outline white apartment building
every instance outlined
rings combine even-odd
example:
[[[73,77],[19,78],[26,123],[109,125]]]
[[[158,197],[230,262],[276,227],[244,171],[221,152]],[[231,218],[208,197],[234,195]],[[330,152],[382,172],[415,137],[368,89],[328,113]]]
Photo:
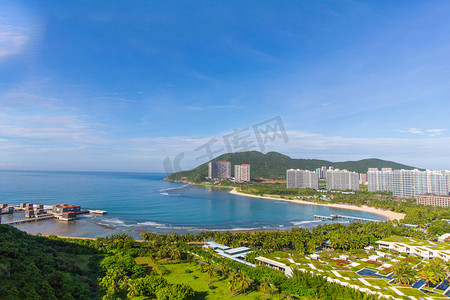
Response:
[[[369,168],[367,175],[368,187],[368,191],[372,192],[377,191],[387,191],[392,192],[393,188],[392,183],[393,185],[393,172],[391,168],[382,168],[381,171],[376,168]]]
[[[238,182],[245,182],[250,181],[250,164],[243,164],[241,165],[235,165],[235,181]]]
[[[326,182],[327,190],[359,190],[359,174],[355,172],[351,172],[347,170],[333,169],[329,168],[326,173]]]
[[[208,178],[214,179],[213,178],[223,179],[230,178],[231,176],[231,163],[227,161],[223,160],[215,162],[209,162],[208,169]]]
[[[413,170],[397,170],[393,171],[392,185],[393,187],[392,191],[395,196],[404,197],[414,197],[419,194],[448,195],[450,192],[450,188],[449,184],[450,180],[450,171],[432,171],[430,170],[422,171],[415,169]]]
[[[316,173],[318,177],[318,179],[326,179],[326,174],[327,168],[324,166],[320,167],[322,168],[317,168],[316,171]]]
[[[407,197],[412,198],[419,194],[449,195],[450,191],[450,171],[430,171],[432,170],[421,171],[417,169],[411,170],[393,170],[389,168],[384,168],[380,170],[371,167],[368,171],[368,191],[374,192],[377,191],[388,191],[393,192],[393,195],[400,197]]]
[[[287,179],[287,188],[307,188],[316,189],[316,191],[319,187],[319,179],[317,173],[314,171],[295,169],[290,169],[286,171]]]

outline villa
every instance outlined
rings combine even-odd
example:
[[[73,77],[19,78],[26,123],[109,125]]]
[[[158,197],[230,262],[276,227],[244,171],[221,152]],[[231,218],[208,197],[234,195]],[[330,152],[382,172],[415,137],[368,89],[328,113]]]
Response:
[[[207,249],[209,248],[213,250],[217,254],[223,257],[225,257],[233,260],[240,263],[253,267],[255,267],[255,265],[248,262],[244,260],[245,256],[249,253],[253,251],[249,248],[245,247],[232,248],[215,242],[206,242],[202,247],[203,249]]]
[[[426,259],[440,258],[446,261],[450,261],[450,245],[446,243],[435,243],[427,241],[404,237],[397,236],[393,236],[376,242],[378,244],[380,249],[394,250],[398,252],[405,253],[412,255],[416,255]]]

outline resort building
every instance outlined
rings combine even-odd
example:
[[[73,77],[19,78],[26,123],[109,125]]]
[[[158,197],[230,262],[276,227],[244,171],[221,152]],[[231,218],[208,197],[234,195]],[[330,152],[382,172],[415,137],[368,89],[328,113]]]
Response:
[[[257,257],[254,259],[258,261],[258,265],[264,265],[275,269],[280,271],[285,272],[287,266],[283,263],[276,261],[263,257],[259,256],[261,257]]]
[[[0,204],[0,215],[3,214],[10,214],[14,213],[14,206],[8,206],[8,204],[4,203],[5,204]]]
[[[286,174],[287,178],[287,188],[299,188],[303,189],[305,188],[316,189],[316,191],[319,187],[319,181],[317,173],[314,171],[295,169],[297,170],[291,169],[287,170]]]
[[[367,185],[368,184],[368,180],[367,175],[366,173],[360,173],[359,177],[360,175],[359,181],[360,179],[360,184],[361,184]]]
[[[372,192],[379,191],[387,191],[392,192],[393,172],[391,168],[382,168],[381,171],[376,168],[369,168],[367,175],[368,189],[368,191]]]
[[[61,205],[53,205],[52,210],[52,212],[56,215],[57,215],[58,219],[64,221],[69,221],[76,220],[79,213],[81,213],[81,206],[77,205],[71,205],[63,204]]]
[[[398,236],[393,236],[376,242],[379,246],[380,249],[394,250],[395,251],[412,255],[416,255],[426,259],[440,258],[446,261],[450,261],[450,245],[446,243],[435,243],[424,240],[418,240],[416,239]]]
[[[285,275],[291,277],[292,275],[292,268],[283,263],[273,260],[263,257],[259,256],[254,259],[256,260],[258,265],[264,265],[271,268],[278,270],[279,270],[285,273]]]
[[[321,168],[317,168],[316,170],[316,174],[317,174],[319,180],[327,179],[326,178],[327,167],[323,166]]]
[[[401,197],[414,197],[419,194],[449,195],[450,190],[448,185],[450,178],[450,171],[445,171],[441,172],[428,170],[422,171],[416,169],[412,170],[395,170],[393,173],[393,195]]]
[[[207,242],[201,248],[206,249],[210,248],[211,249],[220,256],[228,258],[240,263],[253,267],[255,267],[255,265],[244,260],[245,256],[249,253],[253,251],[249,248],[245,247],[232,248],[215,242]]]
[[[450,207],[450,196],[444,196],[429,194],[419,194],[417,195],[416,196],[417,204],[434,206],[443,207]]]
[[[375,168],[370,168],[367,175],[368,183],[368,191],[372,192],[381,191],[387,191],[392,192],[394,196],[412,198],[419,194],[449,195],[450,191],[450,171],[430,171],[432,170],[421,171],[417,169],[411,170],[393,170],[389,168],[383,168],[381,171]]]
[[[334,169],[328,168],[326,175],[326,182],[327,190],[359,190],[359,174],[355,172],[351,172],[347,170]]]
[[[243,164],[241,165],[235,165],[235,181],[238,182],[245,182],[250,181],[250,164]]]
[[[72,205],[63,204],[59,205],[53,205],[52,210],[52,212],[57,214],[61,214],[69,212],[79,213],[81,210],[81,206],[77,205]]]
[[[450,233],[446,233],[442,235],[443,236],[438,237],[438,241],[440,242],[444,242],[448,239],[450,239]]]
[[[208,178],[212,179],[215,178],[220,179],[224,179],[231,178],[231,163],[227,161],[223,160],[219,160],[221,161],[213,162],[209,162],[208,169]]]

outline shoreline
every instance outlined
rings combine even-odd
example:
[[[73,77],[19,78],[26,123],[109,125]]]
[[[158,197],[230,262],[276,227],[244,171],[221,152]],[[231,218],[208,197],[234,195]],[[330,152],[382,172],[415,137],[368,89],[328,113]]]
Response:
[[[403,219],[407,214],[393,212],[388,210],[385,210],[378,208],[366,206],[358,206],[351,204],[333,203],[329,204],[325,204],[317,203],[301,200],[291,200],[280,198],[276,198],[265,196],[260,196],[238,192],[236,188],[232,188],[229,192],[231,194],[250,197],[273,200],[284,201],[300,204],[304,204],[322,206],[344,209],[352,210],[370,213],[376,214],[385,217],[390,221]]]

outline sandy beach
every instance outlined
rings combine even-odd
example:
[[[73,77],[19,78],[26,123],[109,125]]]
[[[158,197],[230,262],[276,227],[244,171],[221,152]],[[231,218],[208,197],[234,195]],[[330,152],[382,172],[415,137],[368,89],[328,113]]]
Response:
[[[335,203],[327,204],[323,204],[311,202],[300,200],[289,200],[280,198],[276,198],[264,196],[260,196],[243,193],[236,191],[236,188],[233,188],[229,193],[242,196],[258,198],[264,199],[268,199],[282,201],[287,201],[293,203],[313,205],[323,206],[360,211],[377,214],[385,217],[391,220],[400,220],[404,218],[406,214],[394,212],[377,208],[365,206],[358,206],[350,204]]]

